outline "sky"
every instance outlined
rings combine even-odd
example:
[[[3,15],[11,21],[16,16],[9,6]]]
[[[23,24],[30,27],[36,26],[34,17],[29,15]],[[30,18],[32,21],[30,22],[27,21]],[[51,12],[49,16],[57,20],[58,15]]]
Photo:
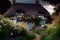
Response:
[[[16,2],[20,2],[27,3],[34,3],[34,0],[16,0]]]
[[[35,0],[16,0],[16,2],[27,3],[35,3]],[[13,0],[9,0],[11,1]],[[39,0],[39,1],[40,1],[41,0]]]

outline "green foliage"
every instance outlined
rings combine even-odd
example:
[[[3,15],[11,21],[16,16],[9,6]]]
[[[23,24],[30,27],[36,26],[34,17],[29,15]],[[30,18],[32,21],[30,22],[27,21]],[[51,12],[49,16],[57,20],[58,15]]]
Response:
[[[10,33],[9,29],[11,29],[12,24],[11,23],[8,19],[4,18],[4,16],[0,15],[0,28],[1,32],[0,30],[1,35],[0,33],[1,40],[9,40],[9,31]]]
[[[56,15],[55,11],[53,14],[52,12],[52,16],[56,16]]]
[[[55,12],[56,10],[56,15],[59,11],[60,13],[60,4],[56,5]]]
[[[39,26],[40,24],[41,18],[37,17],[36,17],[34,21],[35,21],[35,26]]]
[[[10,36],[10,30],[14,30],[12,29],[11,28],[13,25],[13,23],[8,20],[10,19],[6,18],[2,17],[4,16],[0,16],[0,36],[1,40],[9,40]],[[18,33],[19,30],[20,35],[18,36],[16,36],[16,40],[31,40],[36,37],[34,36],[36,35],[28,33],[24,28],[21,28],[21,30],[16,29]]]
[[[55,8],[54,7],[55,12],[53,14],[56,16],[58,16],[60,11],[60,4],[57,4]]]
[[[43,0],[49,2],[51,4],[55,4],[53,5],[60,4],[60,0],[55,1],[57,0]]]
[[[50,35],[46,36],[41,36],[42,39],[40,40],[60,40],[60,22],[59,24],[60,20],[60,17],[58,16],[56,20],[57,22],[54,24],[56,28],[52,29],[54,28],[52,28],[48,30],[47,29],[47,33]]]
[[[31,40],[35,38],[35,34],[31,33],[27,33],[26,30],[22,29],[24,30],[20,31],[20,36],[18,36],[17,35],[16,40]]]
[[[39,30],[33,29],[33,32],[36,33],[40,35],[40,34],[42,31],[43,30]]]
[[[0,19],[4,19],[5,18],[1,15],[0,14]]]
[[[26,40],[31,40],[35,38],[35,34],[28,34],[25,36]]]

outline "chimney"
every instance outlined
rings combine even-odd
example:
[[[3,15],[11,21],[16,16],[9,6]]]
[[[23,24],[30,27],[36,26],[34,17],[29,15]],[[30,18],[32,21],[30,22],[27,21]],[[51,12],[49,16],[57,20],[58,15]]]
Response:
[[[39,4],[39,0],[35,0],[35,3],[38,4]]]
[[[15,4],[15,1],[17,0],[12,0],[12,3]]]

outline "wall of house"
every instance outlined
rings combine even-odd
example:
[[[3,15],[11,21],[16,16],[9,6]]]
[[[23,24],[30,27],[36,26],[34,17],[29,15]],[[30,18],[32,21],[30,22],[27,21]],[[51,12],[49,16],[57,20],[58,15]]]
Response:
[[[46,18],[42,16],[41,18],[42,18],[40,22],[42,28],[43,27],[46,25],[46,21],[47,19]]]

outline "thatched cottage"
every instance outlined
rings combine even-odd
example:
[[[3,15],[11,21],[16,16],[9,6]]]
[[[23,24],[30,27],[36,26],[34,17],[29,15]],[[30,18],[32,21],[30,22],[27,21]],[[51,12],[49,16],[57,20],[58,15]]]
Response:
[[[49,22],[51,21],[51,16],[47,10],[39,3],[39,0],[35,0],[35,3],[24,3],[16,2],[16,0],[12,0],[12,4],[10,8],[11,9],[8,9],[6,13],[3,15],[6,17],[16,17],[12,19],[17,20],[15,19],[23,16],[24,16],[28,19],[34,18],[33,19],[37,16],[40,16],[38,17],[43,16],[45,19],[46,17]],[[42,24],[45,24],[45,20],[43,20]]]

